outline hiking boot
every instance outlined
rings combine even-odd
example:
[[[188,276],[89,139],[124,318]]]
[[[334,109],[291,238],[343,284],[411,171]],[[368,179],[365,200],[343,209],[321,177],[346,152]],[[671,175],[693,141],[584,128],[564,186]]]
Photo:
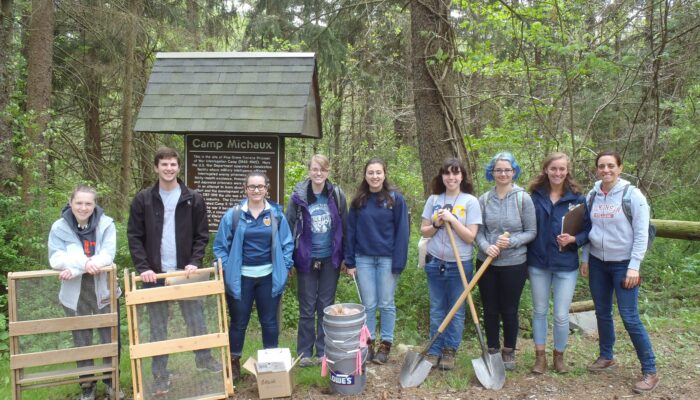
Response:
[[[556,372],[562,374],[568,373],[569,369],[565,362],[564,357],[564,352],[560,352],[556,350],[554,350],[553,355],[553,367]]]
[[[597,372],[610,371],[617,368],[617,362],[613,359],[607,359],[602,357],[598,357],[596,361],[587,367],[588,371]]]
[[[110,386],[107,386],[106,391],[106,393],[109,399],[116,400],[124,400],[125,398],[125,393],[120,389],[117,396],[114,391],[114,388]]]
[[[440,359],[440,355],[428,354],[425,356],[425,360],[426,360],[432,364],[432,368],[436,368],[438,366]]]
[[[389,360],[389,354],[393,343],[386,341],[381,341],[380,345],[372,361],[377,364],[381,365],[386,364]]]
[[[300,359],[299,364],[298,362],[299,367],[303,368],[312,367],[317,365],[317,363],[313,358],[309,357],[304,357]]]
[[[95,400],[96,390],[96,384],[93,382],[87,382],[81,384],[81,395],[80,400]]]
[[[488,348],[488,350],[487,350],[489,354],[497,354],[501,352],[502,351],[498,348]]]
[[[165,377],[157,377],[154,379],[153,394],[155,396],[163,396],[167,394],[170,390],[171,382],[169,375]]]
[[[455,356],[456,350],[451,348],[444,348],[438,364],[438,368],[442,370],[451,370],[455,368]]]
[[[657,373],[644,373],[642,380],[634,384],[633,391],[639,394],[649,392],[655,389],[659,382],[659,378]]]
[[[374,342],[371,338],[367,338],[367,346],[368,350],[367,355],[367,362],[371,362],[373,361],[375,357]]]
[[[505,369],[511,371],[516,369],[516,363],[515,350],[512,348],[508,348],[504,347],[501,351],[501,355],[504,365]]]
[[[220,373],[223,369],[222,365],[214,360],[212,357],[210,357],[200,362],[196,362],[196,369],[199,371],[207,371],[213,373]]]
[[[240,360],[241,356],[238,356],[231,354],[231,364],[232,378],[234,382],[240,381],[241,377],[241,371]]]
[[[538,374],[542,374],[545,372],[546,368],[546,357],[545,350],[536,350],[535,355],[536,359],[533,367],[531,371],[534,373]]]

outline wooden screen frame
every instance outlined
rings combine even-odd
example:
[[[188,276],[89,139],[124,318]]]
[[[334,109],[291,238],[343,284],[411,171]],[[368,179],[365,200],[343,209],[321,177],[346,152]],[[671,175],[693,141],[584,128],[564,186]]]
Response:
[[[202,396],[195,399],[226,399],[234,394],[233,380],[231,366],[225,291],[221,263],[216,267],[198,269],[196,273],[204,273],[213,274],[213,279],[201,282],[185,283],[175,285],[144,289],[135,287],[137,283],[142,281],[141,277],[134,272],[124,271],[125,294],[127,314],[134,400],[144,400],[144,394],[143,375],[141,365],[141,359],[158,355],[163,355],[205,349],[221,349],[222,374],[225,392],[220,396]],[[141,343],[138,326],[138,310],[137,306],[155,302],[166,301],[183,300],[206,296],[217,296],[217,312],[218,332],[210,334],[148,343]],[[178,271],[156,274],[157,279],[173,278],[186,276],[187,272],[180,270]]]
[[[17,318],[16,282],[23,279],[57,277],[61,271],[51,270],[12,272],[8,273],[8,308],[10,351],[10,369],[12,400],[20,400],[24,389],[47,387],[86,382],[94,382],[109,377],[112,381],[115,397],[119,392],[119,369],[118,348],[119,328],[116,274],[117,265],[101,268],[101,273],[107,273],[110,292],[110,307],[111,313],[94,315],[20,321]],[[19,343],[20,337],[48,333],[56,333],[82,329],[111,328],[111,343],[57,350],[28,353],[21,353]],[[95,358],[111,357],[111,365],[97,365],[26,374],[24,368],[52,365]],[[87,374],[95,374],[89,377],[80,377]]]

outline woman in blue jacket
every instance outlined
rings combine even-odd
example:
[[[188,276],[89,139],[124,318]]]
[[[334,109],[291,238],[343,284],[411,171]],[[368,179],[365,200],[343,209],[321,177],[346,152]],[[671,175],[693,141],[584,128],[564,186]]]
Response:
[[[343,256],[343,228],[347,213],[346,197],[343,191],[328,180],[330,165],[328,158],[318,153],[311,157],[308,166],[309,178],[297,184],[288,204],[286,215],[294,235],[294,262],[297,272],[297,292],[299,304],[299,315],[297,341],[297,354],[303,357],[299,362],[300,367],[313,366],[325,353],[323,324],[324,308],[334,303],[340,268]],[[315,349],[317,360],[313,359]]]
[[[278,307],[292,264],[293,241],[289,226],[280,206],[267,200],[266,196],[269,185],[269,178],[262,172],[251,172],[246,179],[246,198],[238,205],[228,210],[221,219],[213,246],[215,256],[222,259],[227,303],[231,318],[229,332],[230,349],[232,358],[232,371],[234,379],[240,379],[240,360],[244,344],[245,335],[254,302],[255,302],[262,333],[263,348],[277,348],[279,329],[276,316]]]
[[[562,217],[570,210],[579,205],[585,207],[585,199],[580,188],[571,175],[570,160],[565,153],[556,152],[549,155],[543,162],[542,172],[530,183],[529,188],[535,209],[537,224],[537,236],[528,246],[527,258],[529,278],[531,284],[533,307],[533,335],[536,351],[536,359],[532,371],[538,374],[544,373],[546,366],[545,346],[547,335],[547,320],[550,292],[553,292],[553,340],[554,344],[553,359],[554,370],[559,373],[565,373],[569,371],[564,360],[564,353],[568,341],[569,327],[568,313],[578,276],[578,249],[587,242],[591,224],[586,213],[582,231],[575,236],[562,233]]]
[[[407,206],[403,197],[386,179],[386,166],[383,160],[375,158],[368,161],[364,169],[364,177],[351,203],[347,221],[345,263],[349,274],[354,276],[356,273],[363,304],[366,308],[367,326],[370,332],[368,358],[378,364],[386,364],[393,341],[396,312],[394,300],[395,289],[399,275],[404,269],[407,259],[409,231]],[[375,357],[373,349],[376,327],[376,311],[378,307],[381,318],[380,345]]]

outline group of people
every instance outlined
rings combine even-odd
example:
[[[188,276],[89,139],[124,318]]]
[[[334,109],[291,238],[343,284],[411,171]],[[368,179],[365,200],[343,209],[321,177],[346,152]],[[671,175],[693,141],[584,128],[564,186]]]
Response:
[[[522,170],[510,152],[494,156],[486,167],[486,178],[496,185],[476,199],[461,160],[447,159],[431,182],[431,193],[422,212],[421,235],[428,239],[425,269],[429,289],[431,338],[464,289],[457,264],[458,256],[469,280],[472,276],[473,243],[478,245],[476,268],[488,261],[493,263],[479,282],[489,352],[500,353],[507,369],[515,369],[519,302],[527,278],[531,282],[533,305],[533,332],[536,354],[533,373],[543,374],[547,364],[545,350],[550,293],[554,303],[553,369],[562,374],[569,370],[564,358],[569,332],[568,311],[578,276],[579,252],[582,248],[581,275],[588,276],[600,332],[600,357],[587,369],[598,372],[615,368],[612,296],[616,295],[619,311],[642,365],[643,378],[633,386],[636,392],[652,391],[658,383],[653,350],[637,308],[640,265],[646,251],[649,208],[642,193],[620,177],[623,167],[618,153],[602,152],[595,161],[600,179],[587,197],[572,177],[569,158],[561,152],[549,155],[527,191],[515,183]],[[394,298],[398,279],[407,262],[410,229],[407,203],[399,190],[388,181],[386,163],[376,157],[365,164],[364,176],[348,206],[344,191],[329,181],[330,163],[326,156],[315,154],[308,163],[308,178],[295,186],[286,211],[266,197],[270,179],[262,172],[249,173],[245,180],[245,198],[222,216],[213,245],[214,256],[222,260],[230,322],[229,336],[233,376],[240,379],[240,359],[252,310],[255,303],[265,349],[278,347],[277,311],[283,291],[296,267],[299,312],[297,347],[301,367],[315,366],[324,355],[323,309],[334,303],[340,273],[344,271],[356,279],[366,312],[368,359],[378,364],[387,364],[394,339],[396,312]],[[156,274],[177,270],[192,272],[201,267],[209,237],[206,205],[202,196],[179,180],[180,158],[175,150],[161,147],[153,158],[157,184],[138,193],[131,204],[127,233],[132,260],[146,288],[165,284]],[[101,267],[111,265],[116,251],[114,222],[97,205],[95,189],[78,185],[49,235],[50,266],[61,271],[61,300],[67,316],[105,313],[111,296]],[[464,327],[465,312],[462,306],[446,329],[428,351],[428,358],[438,369],[453,370]],[[206,333],[201,301],[180,301],[179,305],[191,336]],[[151,342],[167,338],[167,302],[149,304]],[[153,390],[155,395],[168,393],[170,382],[166,356],[157,356],[152,359]],[[574,236],[562,232],[562,216],[579,204],[587,209],[582,230]],[[221,372],[222,367],[206,349],[194,352],[197,369]],[[73,331],[76,346],[91,345],[93,332]],[[82,400],[95,399],[95,382],[82,383]],[[457,240],[453,249],[445,225],[449,224]],[[110,339],[106,331],[100,333],[103,343]],[[500,340],[501,322],[503,327],[503,347]]]

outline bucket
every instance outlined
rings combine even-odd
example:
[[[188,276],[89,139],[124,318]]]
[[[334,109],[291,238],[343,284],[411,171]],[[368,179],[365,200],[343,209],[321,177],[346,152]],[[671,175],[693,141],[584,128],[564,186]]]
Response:
[[[347,303],[339,304],[346,309],[357,310],[357,313],[350,315],[334,315],[331,313],[334,307],[338,307],[338,304],[329,306],[324,309],[324,315],[322,323],[325,337],[324,341],[326,349],[331,348],[336,350],[345,352],[355,350],[359,348],[359,340],[361,330],[365,323],[366,319],[365,307],[361,304]]]
[[[361,349],[349,353],[342,351],[337,351],[333,349],[326,348],[326,358],[327,358],[331,387],[334,392],[341,395],[354,395],[362,393],[366,385],[365,363],[367,358],[368,352],[368,348],[362,348],[362,353],[361,371],[357,371],[356,358],[356,352]]]

